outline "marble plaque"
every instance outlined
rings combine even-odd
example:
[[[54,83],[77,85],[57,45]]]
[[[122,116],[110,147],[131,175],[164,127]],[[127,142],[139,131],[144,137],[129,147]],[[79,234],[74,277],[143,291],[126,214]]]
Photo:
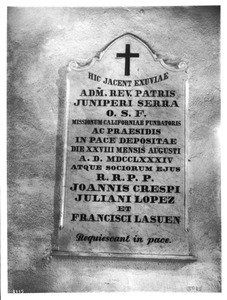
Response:
[[[132,34],[124,34],[111,42],[93,58],[85,62],[74,61],[69,63],[67,75],[67,93],[65,110],[64,158],[62,188],[60,226],[58,237],[57,251],[79,255],[116,256],[129,257],[184,257],[189,255],[186,185],[186,132],[187,66],[183,62],[176,65],[169,65],[155,55],[153,51],[143,40]]]

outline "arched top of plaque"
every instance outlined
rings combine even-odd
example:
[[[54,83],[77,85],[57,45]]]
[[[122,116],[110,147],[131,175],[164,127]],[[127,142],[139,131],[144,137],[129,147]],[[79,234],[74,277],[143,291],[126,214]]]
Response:
[[[140,57],[143,59],[143,63],[147,63],[143,56],[142,58],[138,49],[142,50],[142,53],[146,53],[146,59],[150,55],[153,59],[152,61],[160,65],[167,70],[174,72],[185,71],[187,70],[188,66],[186,62],[182,61],[178,63],[167,63],[155,53],[151,47],[142,39],[134,34],[130,33],[126,33],[119,36],[113,40],[104,47],[99,51],[97,53],[94,57],[85,60],[79,59],[74,60],[76,61],[70,61],[68,65],[69,71],[73,70],[78,71],[82,71],[88,69],[94,65],[97,61],[101,61],[107,53],[112,51],[114,55],[113,58],[117,59],[124,58],[125,64],[125,76],[130,76],[130,70],[126,70],[126,68],[130,69],[130,62],[132,57],[134,63],[138,61],[135,59]],[[126,45],[121,45],[124,43]]]

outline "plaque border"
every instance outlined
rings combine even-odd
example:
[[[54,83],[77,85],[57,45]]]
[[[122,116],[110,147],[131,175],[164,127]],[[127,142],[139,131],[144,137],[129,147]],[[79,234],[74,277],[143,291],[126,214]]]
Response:
[[[59,77],[66,82],[65,83],[63,90],[65,94],[63,98],[64,102],[64,123],[62,131],[63,135],[62,145],[63,155],[61,155],[62,168],[61,169],[60,187],[58,190],[58,195],[60,199],[60,209],[57,209],[58,213],[58,225],[56,229],[56,217],[55,220],[55,229],[53,241],[54,241],[52,249],[51,255],[58,256],[58,255],[63,256],[99,257],[135,258],[161,260],[174,260],[195,261],[196,257],[190,254],[188,255],[178,255],[156,254],[137,254],[125,253],[89,252],[67,251],[59,251],[58,242],[58,233],[64,226],[63,222],[64,218],[65,192],[66,168],[67,147],[68,135],[69,96],[70,90],[68,74],[72,71],[83,71],[89,68],[98,61],[101,61],[102,57],[115,42],[126,36],[133,38],[144,45],[151,55],[154,61],[159,63],[166,69],[173,72],[185,72],[187,78],[183,80],[184,100],[183,106],[184,118],[184,175],[184,193],[183,197],[184,207],[184,229],[188,234],[189,230],[188,203],[187,199],[188,187],[187,181],[188,165],[188,149],[187,145],[188,137],[187,115],[189,99],[189,86],[187,70],[189,65],[184,61],[180,61],[179,63],[169,64],[167,63],[155,53],[152,49],[144,40],[132,33],[126,33],[119,36],[114,39],[99,51],[98,51],[94,57],[86,60],[80,60],[78,59],[69,61],[66,67],[62,67],[64,75]],[[190,245],[190,240],[189,243],[189,253],[191,252]],[[59,101],[60,103],[60,96]]]
[[[97,258],[115,258],[128,259],[128,260],[132,259],[157,260],[174,261],[178,260],[179,261],[189,262],[193,262],[197,260],[197,258],[193,255],[182,255],[152,254],[141,254],[121,253],[97,252],[88,252],[70,251],[66,251],[52,250],[51,256],[72,257],[90,258],[88,257]]]

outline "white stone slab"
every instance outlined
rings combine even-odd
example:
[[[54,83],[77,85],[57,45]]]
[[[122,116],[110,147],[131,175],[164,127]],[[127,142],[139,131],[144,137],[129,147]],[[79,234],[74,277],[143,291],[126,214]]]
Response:
[[[67,100],[65,114],[65,142],[60,227],[58,239],[58,248],[59,252],[79,253],[89,255],[99,255],[143,257],[165,257],[186,256],[190,254],[187,234],[188,230],[186,172],[186,94],[187,81],[186,64],[169,66],[156,56],[146,43],[132,34],[125,34],[113,41],[92,59],[85,62],[71,62],[68,67],[67,82]]]

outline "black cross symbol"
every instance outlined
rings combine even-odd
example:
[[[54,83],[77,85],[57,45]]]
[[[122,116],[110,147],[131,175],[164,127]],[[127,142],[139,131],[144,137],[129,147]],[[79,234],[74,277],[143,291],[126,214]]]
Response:
[[[129,76],[130,74],[130,58],[133,57],[139,57],[139,53],[130,53],[130,44],[126,44],[126,46],[125,53],[117,53],[117,56],[115,57],[121,58],[125,58],[125,76]]]

